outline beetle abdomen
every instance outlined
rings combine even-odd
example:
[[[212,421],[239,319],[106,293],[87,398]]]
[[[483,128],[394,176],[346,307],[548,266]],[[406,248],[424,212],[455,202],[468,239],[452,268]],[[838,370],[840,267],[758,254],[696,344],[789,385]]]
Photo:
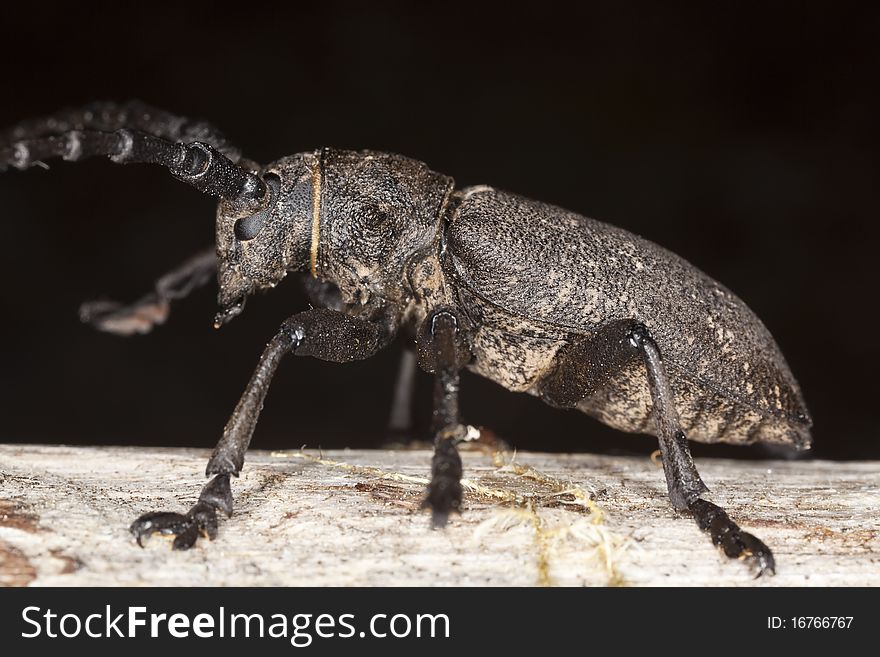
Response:
[[[474,370],[508,387],[536,393],[557,349],[577,335],[587,335],[610,322],[631,319],[647,326],[660,348],[673,380],[677,407],[689,437],[706,442],[718,441],[740,443],[760,440],[808,446],[810,420],[798,386],[772,336],[746,305],[726,288],[668,250],[621,229],[550,205],[480,186],[462,191],[447,228],[447,267],[461,289],[463,308],[478,313]],[[651,431],[649,395],[643,367],[635,366],[617,374],[578,407],[614,427],[629,431]]]

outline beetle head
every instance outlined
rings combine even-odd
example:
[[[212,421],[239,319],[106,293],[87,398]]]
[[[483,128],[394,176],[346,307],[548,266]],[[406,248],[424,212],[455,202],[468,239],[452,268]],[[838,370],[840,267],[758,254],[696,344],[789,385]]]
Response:
[[[232,201],[223,201],[219,204],[216,226],[219,288],[218,301],[221,307],[214,324],[220,326],[239,314],[242,310],[247,296],[257,291],[274,287],[291,271],[304,268],[308,264],[312,222],[314,177],[319,165],[318,159],[312,152],[283,158],[259,172],[268,187],[263,205],[256,212],[251,208],[241,208]]]
[[[357,152],[326,149],[317,153],[306,153],[283,158],[259,172],[268,190],[258,210],[237,205],[235,201],[222,201],[218,209],[217,236],[220,311],[214,324],[221,325],[240,313],[247,295],[276,286],[290,271],[308,269],[314,277],[336,284],[345,303],[366,304],[373,296],[393,300],[400,295],[401,279],[407,261],[436,240],[443,208],[453,186],[451,178],[432,172],[423,163],[396,155],[365,151]]]

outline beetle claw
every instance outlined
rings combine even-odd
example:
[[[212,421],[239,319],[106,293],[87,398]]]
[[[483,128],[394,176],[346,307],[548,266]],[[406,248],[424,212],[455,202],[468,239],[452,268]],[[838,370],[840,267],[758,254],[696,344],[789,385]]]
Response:
[[[139,546],[144,547],[143,539],[148,538],[154,534],[179,536],[187,531],[192,522],[188,517],[178,513],[166,512],[151,512],[142,515],[131,524],[130,531]]]
[[[186,527],[181,533],[177,534],[172,544],[172,550],[187,550],[195,544],[199,535],[198,527],[195,522],[190,521]]]
[[[448,523],[449,516],[448,512],[438,510],[434,509],[436,510],[432,510],[431,525],[431,529],[444,529]]]
[[[427,494],[422,504],[422,508],[430,508],[432,513],[431,518],[431,529],[442,529],[446,527],[451,512],[460,513],[463,493],[460,481],[447,478],[439,478],[432,481],[428,487]]]
[[[169,512],[152,512],[142,515],[131,525],[130,530],[139,546],[144,547],[143,539],[148,538],[154,534],[175,536],[172,546],[173,550],[186,550],[192,547],[201,535],[213,540],[217,535],[218,526],[216,508],[200,500],[186,515]]]
[[[755,580],[764,575],[772,576],[775,575],[775,560],[771,550],[759,539],[753,535],[746,532],[740,532],[740,540],[743,546],[742,557],[756,571]]]
[[[765,575],[771,576],[775,574],[775,560],[769,547],[752,534],[742,531],[721,507],[701,499],[697,499],[688,506],[701,530],[709,533],[713,543],[729,558],[743,560],[756,571],[755,579]]]

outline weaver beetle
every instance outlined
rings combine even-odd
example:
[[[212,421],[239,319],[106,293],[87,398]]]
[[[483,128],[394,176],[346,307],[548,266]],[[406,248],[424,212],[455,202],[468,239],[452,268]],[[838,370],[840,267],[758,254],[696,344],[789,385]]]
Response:
[[[680,257],[627,231],[545,204],[485,186],[456,189],[453,179],[411,159],[390,153],[325,149],[285,157],[264,167],[242,158],[214,127],[133,102],[97,104],[20,124],[5,132],[0,143],[0,167],[24,169],[51,158],[74,160],[102,154],[119,163],[143,162],[162,165],[176,178],[220,199],[216,222],[216,246],[160,279],[153,292],[129,306],[108,302],[84,304],[81,317],[102,330],[123,334],[146,332],[166,318],[170,303],[217,276],[219,287],[218,327],[240,313],[248,296],[276,285],[290,272],[303,272],[315,307],[288,317],[268,344],[206,467],[211,479],[188,514],[157,512],[142,515],[130,528],[138,541],[155,532],[175,535],[174,548],[189,549],[200,535],[217,536],[217,511],[232,514],[231,476],[238,476],[274,372],[287,353],[343,363],[368,358],[401,335],[414,338],[419,366],[435,375],[433,474],[424,499],[438,528],[462,503],[462,463],[456,446],[467,434],[458,414],[459,371],[464,367],[513,391],[530,393],[559,408],[577,408],[620,430],[657,435],[670,499],[674,509],[691,514],[727,556],[746,559],[761,574],[774,572],[771,549],[733,522],[723,509],[703,498],[707,491],[690,455],[688,440],[744,444],[761,441],[809,448],[811,421],[798,385],[769,332],[739,298]]]

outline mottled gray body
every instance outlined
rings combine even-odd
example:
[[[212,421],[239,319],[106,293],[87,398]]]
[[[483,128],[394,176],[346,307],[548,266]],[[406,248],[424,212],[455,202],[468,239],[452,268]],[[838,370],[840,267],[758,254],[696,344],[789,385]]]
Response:
[[[799,388],[771,334],[744,303],[723,286],[670,251],[626,231],[553,206],[481,186],[460,191],[460,200],[447,220],[445,263],[446,276],[453,278],[459,306],[466,311],[476,329],[470,369],[510,389],[541,395],[543,376],[552,368],[557,352],[572,339],[588,339],[597,329],[614,321],[632,319],[647,326],[659,346],[672,379],[678,412],[689,438],[707,442],[748,443],[756,440],[809,446],[809,421]],[[637,362],[613,376],[577,408],[620,430],[653,433],[650,396],[643,364]]]
[[[666,249],[619,228],[546,204],[482,186],[456,191],[451,178],[432,171],[422,163],[396,154],[326,150],[282,159],[262,170],[281,179],[280,193],[265,230],[254,239],[239,242],[232,228],[242,215],[223,202],[217,221],[221,305],[239,312],[238,300],[258,289],[275,285],[288,272],[307,268],[312,250],[313,275],[339,289],[341,311],[369,320],[382,315],[392,333],[407,325],[412,331],[437,307],[452,306],[468,319],[473,359],[467,368],[511,390],[545,397],[545,381],[559,363],[559,353],[572,344],[584,345],[604,327],[626,319],[646,326],[661,350],[671,381],[682,426],[690,438],[705,442],[747,443],[761,441],[810,446],[810,421],[800,390],[772,336],[745,304],[722,285]],[[656,433],[644,363],[634,361],[615,370],[575,404],[567,403],[622,431]],[[586,347],[581,358],[592,357]]]

